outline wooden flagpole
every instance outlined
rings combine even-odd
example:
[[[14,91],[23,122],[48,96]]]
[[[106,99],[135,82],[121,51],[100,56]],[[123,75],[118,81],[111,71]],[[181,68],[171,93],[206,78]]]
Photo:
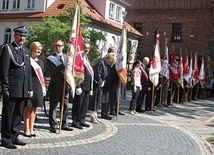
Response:
[[[171,78],[170,81],[171,86],[170,97],[170,106],[172,103],[172,94],[173,86],[173,82]]]
[[[117,94],[117,105],[116,109],[117,107],[116,112],[116,119],[117,121],[117,117],[119,114],[119,108],[121,95],[121,82],[119,79],[119,82],[117,92],[118,96]]]
[[[60,106],[60,120],[59,133],[61,133],[62,124],[62,120],[64,108],[64,104],[65,92],[66,86],[66,82],[64,79],[63,89],[62,98]]]
[[[161,107],[162,95],[163,81],[164,76],[163,78],[162,76],[161,83],[160,92],[160,96],[158,104],[158,107]]]
[[[151,104],[150,112],[151,111],[152,112],[154,105],[154,85],[153,83],[151,88],[152,90]]]

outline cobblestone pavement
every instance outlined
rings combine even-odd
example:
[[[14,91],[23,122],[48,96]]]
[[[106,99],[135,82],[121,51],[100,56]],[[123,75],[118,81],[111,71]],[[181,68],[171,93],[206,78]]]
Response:
[[[121,102],[121,109],[125,114],[125,116],[119,116],[110,121],[104,120],[100,125],[91,124],[89,120],[89,116],[87,117],[87,121],[91,126],[82,130],[75,129],[72,131],[64,131],[62,130],[60,134],[54,134],[49,131],[48,119],[45,115],[44,110],[40,109],[38,111],[38,118],[35,124],[35,132],[37,136],[34,138],[27,138],[20,134],[20,139],[28,143],[26,146],[18,146],[18,149],[14,150],[6,149],[0,146],[0,155],[28,155],[32,154],[47,155],[102,155],[106,154],[123,155],[209,155],[214,154],[211,145],[205,141],[207,137],[214,136],[214,122],[210,122],[214,117],[214,99],[206,99],[179,104],[175,104],[169,108],[163,107],[160,108],[156,107],[156,112],[147,112],[142,114],[132,115],[128,114],[128,108],[131,95],[130,96],[130,91],[127,91],[127,100]],[[71,103],[69,114],[71,117],[71,109],[72,105]],[[23,127],[21,131],[23,134]]]

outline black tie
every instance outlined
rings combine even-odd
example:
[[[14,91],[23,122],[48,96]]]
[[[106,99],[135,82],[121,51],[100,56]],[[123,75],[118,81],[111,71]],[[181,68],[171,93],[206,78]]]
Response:
[[[60,54],[59,59],[59,60],[62,64],[63,63],[62,56]]]

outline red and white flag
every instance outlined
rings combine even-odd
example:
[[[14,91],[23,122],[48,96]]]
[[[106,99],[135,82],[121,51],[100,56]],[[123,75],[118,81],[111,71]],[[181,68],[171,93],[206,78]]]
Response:
[[[178,61],[176,59],[176,54],[174,50],[173,51],[173,52],[170,63],[169,70],[169,75],[172,80],[177,84],[178,82]]]
[[[157,38],[156,43],[155,50],[151,63],[149,73],[149,78],[151,82],[152,82],[154,86],[157,86],[159,82],[159,74],[161,70],[161,66],[160,51],[160,36],[161,35],[157,34]]]
[[[167,78],[169,78],[169,64],[168,51],[168,47],[169,46],[165,45],[165,52],[164,57],[162,61],[162,66],[160,74]]]
[[[189,79],[188,81],[189,76],[188,78],[189,68],[189,62],[188,58],[189,60],[188,55],[186,52],[186,55],[184,59],[183,75],[184,79],[188,84]]]
[[[194,67],[193,76],[193,86],[199,82],[199,75],[198,62],[198,57],[196,52],[195,57]]]
[[[119,42],[117,53],[117,60],[115,66],[115,68],[119,77],[121,84],[123,84],[123,85],[127,83],[127,71],[126,67],[127,51],[127,33],[125,25],[123,25],[122,32]]]
[[[70,35],[69,40],[67,55],[68,55],[68,59],[67,64],[65,68],[65,75],[64,77],[67,82],[70,86],[72,91],[72,95],[74,98],[75,92],[75,90],[76,86],[83,82],[84,78],[84,69],[83,52],[83,45],[82,38],[81,29],[79,21],[79,16],[80,18],[79,12],[80,12],[78,3],[76,5],[75,12],[73,18],[72,26]]]
[[[203,86],[205,83],[205,72],[204,61],[204,57],[202,57],[202,61],[200,70],[199,75],[200,84]]]

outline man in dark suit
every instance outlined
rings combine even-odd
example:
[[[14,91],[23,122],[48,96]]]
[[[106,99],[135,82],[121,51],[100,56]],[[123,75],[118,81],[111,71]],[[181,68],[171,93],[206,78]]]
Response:
[[[47,59],[47,64],[51,75],[50,80],[49,88],[50,100],[49,121],[50,129],[51,132],[56,133],[58,126],[58,124],[56,119],[57,111],[57,106],[59,101],[61,106],[63,89],[64,85],[64,76],[65,62],[66,64],[68,58],[66,54],[63,54],[64,44],[64,42],[60,40],[57,40],[55,43],[56,52],[52,55],[50,55]],[[66,82],[65,95],[64,102],[64,106],[62,122],[62,130],[70,131],[74,130],[68,126],[68,100],[69,96],[68,85]]]
[[[27,29],[23,26],[13,29],[14,33],[14,41],[10,44],[4,46],[2,52],[0,60],[1,86],[3,93],[3,98],[2,119],[1,132],[2,146],[10,149],[14,149],[18,148],[14,145],[20,145],[24,146],[27,143],[20,141],[18,137],[20,133],[20,129],[22,117],[23,109],[24,109],[25,101],[33,96],[32,86],[30,58],[30,54],[29,50],[22,45],[25,43],[27,35]]]
[[[141,90],[138,98],[137,101],[136,111],[139,112],[143,112],[144,110],[142,108],[144,100],[147,90],[147,89],[149,82],[148,75],[149,77],[149,71],[147,67],[147,65],[148,65],[150,61],[148,57],[144,57],[143,60],[141,68],[142,72],[141,81],[142,88]],[[145,103],[145,110],[149,110],[146,108],[148,108]]]
[[[72,110],[72,117],[73,123],[72,121],[72,126],[79,129],[83,129],[83,127],[90,127],[90,125],[85,123],[85,120],[89,103],[90,91],[92,91],[93,85],[92,86],[94,72],[93,74],[93,69],[90,64],[88,59],[87,56],[90,50],[90,44],[88,43],[84,43],[84,80],[81,84],[76,87],[76,93],[74,99]]]

